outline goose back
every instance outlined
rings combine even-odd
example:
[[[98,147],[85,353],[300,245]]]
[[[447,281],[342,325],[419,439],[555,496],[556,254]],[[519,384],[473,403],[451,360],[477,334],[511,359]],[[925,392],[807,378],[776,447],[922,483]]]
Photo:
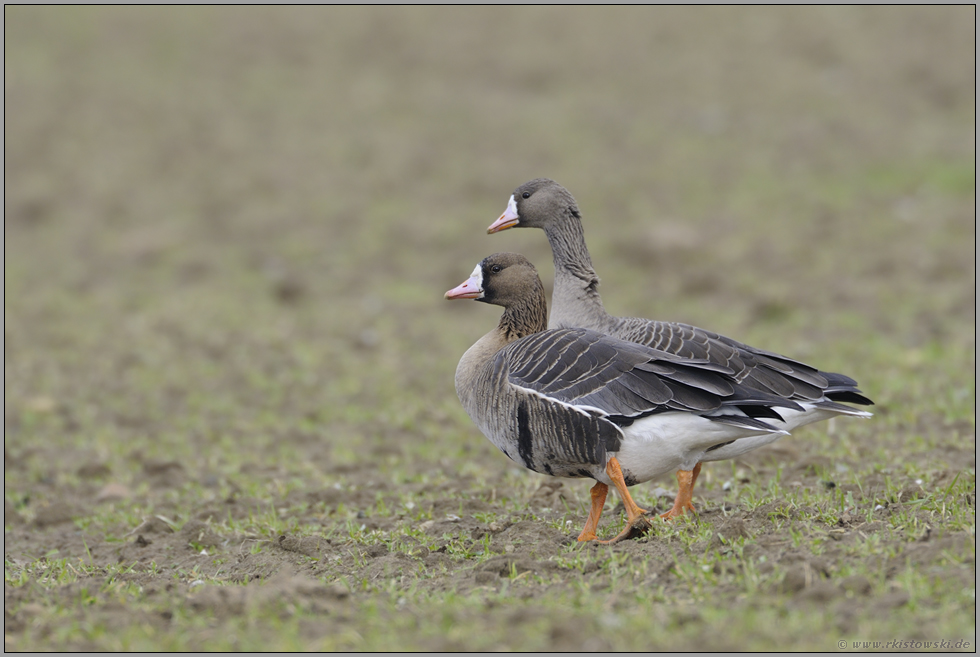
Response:
[[[776,353],[755,348],[719,334],[686,324],[610,315],[604,308],[598,290],[599,279],[594,270],[585,241],[580,212],[572,195],[555,181],[543,178],[530,181],[516,189],[507,210],[487,231],[492,232],[512,227],[532,227],[544,230],[552,248],[555,268],[555,280],[549,328],[584,327],[627,341],[643,345],[688,359],[705,360],[729,368],[737,382],[750,389],[805,404],[801,412],[790,413],[779,427],[788,429],[839,414],[868,417],[869,413],[855,409],[844,404],[872,405],[872,401],[861,393],[853,379],[841,374],[826,372]]]

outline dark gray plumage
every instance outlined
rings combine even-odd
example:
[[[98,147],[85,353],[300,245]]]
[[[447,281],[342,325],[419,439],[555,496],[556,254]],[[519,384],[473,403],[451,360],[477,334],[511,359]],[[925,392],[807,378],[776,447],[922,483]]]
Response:
[[[572,195],[556,182],[542,178],[521,185],[512,195],[506,211],[487,231],[491,233],[513,227],[535,227],[544,230],[552,248],[555,268],[555,282],[549,328],[582,327],[669,353],[684,359],[709,362],[728,368],[735,382],[767,399],[774,396],[798,405],[792,412],[773,415],[771,404],[759,404],[754,412],[749,403],[742,406],[748,417],[775,421],[774,426],[786,430],[841,414],[862,417],[871,415],[844,404],[872,405],[872,401],[862,394],[854,380],[842,374],[828,373],[782,355],[752,347],[716,333],[685,324],[608,315],[598,293],[599,278],[594,271],[585,241],[580,212]],[[753,441],[742,441],[712,450],[705,460],[720,460],[734,457],[773,441],[779,436],[773,434]],[[668,516],[678,515],[680,508],[676,505]],[[692,399],[692,410],[697,408],[698,399]],[[691,509],[690,501],[685,500],[684,505]]]
[[[515,254],[495,254],[481,261],[467,281],[445,294],[448,299],[469,298],[504,306],[498,327],[479,340],[463,356],[456,371],[456,389],[465,410],[481,430],[508,457],[534,471],[563,477],[592,477],[604,485],[626,486],[669,472],[683,464],[691,467],[713,447],[782,431],[760,418],[769,414],[779,418],[778,411],[803,411],[797,403],[769,393],[748,389],[738,383],[731,367],[705,359],[686,358],[582,328],[546,330],[546,299],[535,269],[524,257]],[[611,458],[621,460],[621,483],[607,473]],[[745,408],[765,410],[748,414]]]

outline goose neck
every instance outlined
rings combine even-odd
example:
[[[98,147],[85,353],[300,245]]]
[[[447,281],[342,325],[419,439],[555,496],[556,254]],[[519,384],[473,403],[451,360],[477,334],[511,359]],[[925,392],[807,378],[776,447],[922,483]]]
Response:
[[[510,342],[547,329],[547,304],[543,289],[538,288],[535,293],[507,307],[501,317],[497,330],[502,336],[505,343]]]
[[[593,268],[590,255],[586,245],[582,223],[575,212],[561,220],[550,222],[545,228],[545,232],[553,253],[554,262],[556,269],[564,269],[583,279],[597,278]]]
[[[593,328],[603,323],[607,317],[598,290],[600,280],[593,267],[584,236],[584,231],[580,219],[574,215],[561,222],[555,222],[548,226],[545,231],[552,249],[555,269],[555,279],[550,327],[572,327],[577,326]]]

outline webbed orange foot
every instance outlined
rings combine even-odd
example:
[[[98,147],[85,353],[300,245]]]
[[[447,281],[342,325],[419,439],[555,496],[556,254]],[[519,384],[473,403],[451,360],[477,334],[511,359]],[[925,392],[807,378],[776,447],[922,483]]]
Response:
[[[608,491],[608,486],[598,481],[592,488],[590,492],[591,496],[591,507],[584,527],[577,540],[581,542],[596,540],[597,536],[596,532]]]
[[[701,468],[701,463],[697,463],[691,471],[678,470],[676,474],[679,488],[672,508],[659,516],[664,520],[669,520],[682,515],[688,510],[692,512],[696,513],[692,498],[693,496],[693,487],[700,472]]]
[[[638,538],[646,534],[652,528],[651,524],[647,518],[641,515],[633,520],[628,522],[625,528],[614,538],[604,541],[597,541],[601,544],[608,545],[617,543],[624,540]]]
[[[607,541],[598,541],[603,544],[613,544],[629,538],[635,538],[644,534],[651,528],[650,521],[645,517],[650,513],[639,507],[632,498],[629,492],[618,460],[613,456],[607,464],[606,472],[619,492],[626,509],[628,521],[627,526],[615,537]]]

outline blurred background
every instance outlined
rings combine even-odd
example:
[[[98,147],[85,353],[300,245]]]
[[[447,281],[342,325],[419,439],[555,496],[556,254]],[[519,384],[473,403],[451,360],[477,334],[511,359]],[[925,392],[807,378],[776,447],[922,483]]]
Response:
[[[938,398],[969,394],[975,323],[975,7],[628,7],[604,8],[156,7],[5,7],[5,446],[48,445],[50,468],[92,456],[115,463],[123,454],[192,453],[205,469],[237,468],[240,455],[289,450],[298,461],[354,460],[363,441],[400,452],[466,444],[491,454],[461,412],[451,384],[458,355],[497,321],[498,309],[441,299],[487,254],[511,249],[532,258],[550,290],[551,254],[540,231],[484,234],[516,186],[534,177],[553,177],[577,196],[607,308],[613,313],[688,322],[856,376],[884,408],[921,397],[920,385]],[[922,371],[937,352],[963,369]]]
[[[976,8],[966,7],[4,7],[4,443],[5,648],[32,650],[643,650],[826,649],[840,639],[954,639],[975,636]],[[687,322],[856,378],[875,403],[873,420],[820,422],[736,461],[708,465],[697,482],[698,519],[658,527],[655,536],[606,548],[574,543],[590,500],[586,482],[553,480],[517,467],[480,435],[457,401],[452,378],[461,353],[496,324],[500,308],[442,299],[490,252],[518,251],[536,263],[550,291],[551,252],[541,231],[485,232],[517,186],[535,177],[555,178],[577,198],[606,308],[614,314]],[[633,489],[638,503],[661,511],[672,497],[670,477]],[[613,532],[622,520],[611,498],[601,530]]]

